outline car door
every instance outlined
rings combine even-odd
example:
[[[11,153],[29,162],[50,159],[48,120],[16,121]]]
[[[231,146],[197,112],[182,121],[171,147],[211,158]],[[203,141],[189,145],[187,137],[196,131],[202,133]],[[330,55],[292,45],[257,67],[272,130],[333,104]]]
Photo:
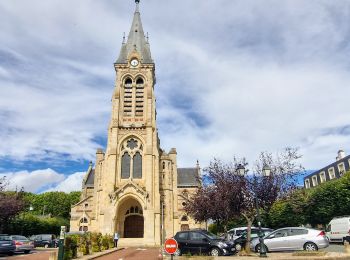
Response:
[[[188,245],[189,249],[192,254],[202,254],[208,252],[209,247],[209,243],[210,243],[207,237],[199,232],[189,232],[189,241]]]
[[[272,233],[264,239],[264,242],[267,247],[269,251],[280,251],[289,250],[288,234],[289,230],[290,229],[281,229]]]
[[[289,239],[289,246],[291,250],[298,250],[303,249],[304,244],[307,242],[306,239],[306,235],[308,234],[308,230],[307,229],[299,228],[292,228],[289,232],[288,241]]]
[[[178,248],[180,249],[182,254],[185,254],[189,252],[188,243],[188,233],[190,232],[178,232],[175,237],[175,241],[176,240],[178,244]]]

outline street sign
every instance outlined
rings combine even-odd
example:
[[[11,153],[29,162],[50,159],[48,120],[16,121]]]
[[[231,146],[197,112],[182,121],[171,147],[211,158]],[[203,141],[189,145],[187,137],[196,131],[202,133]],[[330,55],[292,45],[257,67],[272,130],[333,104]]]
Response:
[[[166,252],[167,253],[171,255],[173,255],[176,251],[178,247],[177,241],[175,239],[171,238],[169,239],[167,239],[164,244],[164,248]]]

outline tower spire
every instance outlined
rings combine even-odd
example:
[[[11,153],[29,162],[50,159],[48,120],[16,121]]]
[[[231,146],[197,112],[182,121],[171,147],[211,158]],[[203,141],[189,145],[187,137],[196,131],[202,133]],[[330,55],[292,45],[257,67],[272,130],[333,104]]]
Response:
[[[137,51],[141,58],[140,63],[153,63],[152,59],[149,45],[148,40],[145,35],[144,32],[141,20],[141,16],[139,10],[139,4],[140,0],[135,0],[136,7],[132,23],[128,37],[126,43],[122,45],[119,57],[116,62],[118,64],[127,64],[129,56],[132,52]]]

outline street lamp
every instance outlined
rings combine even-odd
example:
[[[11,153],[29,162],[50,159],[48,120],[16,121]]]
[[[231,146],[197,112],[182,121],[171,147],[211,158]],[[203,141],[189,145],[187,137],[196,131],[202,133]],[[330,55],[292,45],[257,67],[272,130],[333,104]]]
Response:
[[[262,234],[261,223],[261,219],[259,210],[257,194],[255,192],[254,197],[255,195],[255,201],[257,213],[257,217],[259,230],[259,234],[260,250],[260,257],[267,257],[266,247],[265,247],[264,243],[264,239]],[[262,170],[262,176],[265,177],[269,177],[271,174],[271,168],[267,165],[265,164]],[[245,175],[245,167],[241,164],[240,163],[237,167],[236,172],[238,175],[243,176]]]
[[[245,174],[245,168],[242,164],[238,164],[237,168],[236,169],[236,173],[241,176],[244,176]]]

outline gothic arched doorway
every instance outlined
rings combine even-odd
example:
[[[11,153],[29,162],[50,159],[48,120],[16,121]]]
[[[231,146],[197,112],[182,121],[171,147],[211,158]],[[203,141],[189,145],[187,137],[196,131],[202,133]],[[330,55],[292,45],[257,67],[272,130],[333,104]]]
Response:
[[[129,197],[122,201],[122,202],[118,207],[118,213],[116,221],[116,231],[124,238],[144,238],[144,223],[145,222],[143,214],[143,209],[140,203],[136,199]]]
[[[127,238],[143,238],[144,224],[144,220],[142,216],[136,215],[130,215],[125,218],[124,227],[124,237]]]

